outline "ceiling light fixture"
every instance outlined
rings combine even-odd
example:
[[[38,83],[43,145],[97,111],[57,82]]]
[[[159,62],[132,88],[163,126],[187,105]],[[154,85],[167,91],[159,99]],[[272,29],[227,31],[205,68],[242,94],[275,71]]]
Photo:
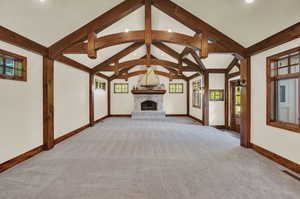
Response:
[[[40,2],[45,2],[45,0],[40,0]]]
[[[171,33],[173,31],[170,29],[168,29],[168,32]]]
[[[253,3],[255,1],[253,0],[245,0],[246,3],[249,4]]]
[[[125,29],[125,33],[126,31],[128,34],[129,30],[130,29]]]

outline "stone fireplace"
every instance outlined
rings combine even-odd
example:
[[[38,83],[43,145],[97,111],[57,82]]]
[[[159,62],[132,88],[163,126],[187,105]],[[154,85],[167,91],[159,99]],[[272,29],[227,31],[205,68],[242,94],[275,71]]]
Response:
[[[138,90],[140,91],[132,91],[134,98],[134,110],[132,113],[132,118],[135,119],[162,119],[166,117],[166,113],[163,109],[163,98],[165,91],[164,92],[160,91],[159,92],[151,91],[142,91]]]

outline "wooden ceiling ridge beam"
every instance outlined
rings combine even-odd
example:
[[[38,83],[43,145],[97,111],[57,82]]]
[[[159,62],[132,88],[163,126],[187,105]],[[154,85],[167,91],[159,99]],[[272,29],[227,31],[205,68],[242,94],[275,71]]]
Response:
[[[49,55],[51,58],[55,58],[55,57],[60,55],[65,49],[78,42],[84,41],[88,38],[88,34],[91,32],[95,32],[96,34],[100,32],[113,24],[128,15],[144,5],[144,0],[125,0],[110,10],[106,12],[87,24],[83,26],[54,44],[49,48]]]
[[[233,49],[235,53],[237,53],[242,56],[246,56],[246,49],[241,45],[229,37],[212,26],[203,21],[186,10],[178,5],[169,0],[152,0],[152,4],[157,8],[163,12],[176,20],[191,29],[198,33],[203,33],[205,41],[203,42],[203,46],[207,45],[206,41],[209,37],[215,40],[221,45],[231,50]],[[204,57],[208,54],[205,52],[201,52],[201,56],[199,57]]]
[[[145,0],[145,41],[147,52],[147,65],[149,68],[150,64],[151,54],[152,34],[152,11],[151,6],[152,8],[152,4],[151,0]]]
[[[117,53],[103,62],[99,64],[92,69],[93,71],[94,72],[95,72],[101,69],[101,67],[103,67],[112,64],[110,63],[115,63],[116,61],[121,59],[140,48],[140,47],[144,45],[143,43],[135,43]]]

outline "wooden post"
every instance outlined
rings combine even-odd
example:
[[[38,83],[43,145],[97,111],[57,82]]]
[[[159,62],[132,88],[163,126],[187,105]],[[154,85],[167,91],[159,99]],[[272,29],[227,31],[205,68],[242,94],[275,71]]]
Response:
[[[92,73],[90,73],[89,84],[89,105],[90,121],[90,125],[91,127],[94,126],[94,99],[94,79],[95,75]]]
[[[49,150],[53,148],[54,146],[54,62],[53,60],[48,58],[49,57],[43,57],[43,146],[44,150]]]
[[[209,126],[209,74],[206,70],[204,73],[204,87],[203,104],[203,125],[205,126]]]
[[[108,88],[107,99],[108,100],[107,103],[108,104],[107,111],[107,115],[110,116],[111,114],[111,80],[108,80],[108,86],[107,90]]]
[[[186,90],[187,100],[187,114],[189,117],[190,113],[190,81],[189,80],[185,81],[187,82]]]
[[[229,128],[228,124],[229,110],[229,102],[228,98],[229,100],[228,84],[229,79],[228,77],[228,73],[225,73],[225,94],[224,92],[225,98],[225,115],[224,113],[225,119],[225,129],[228,129]]]
[[[250,148],[251,146],[250,142],[251,114],[251,70],[250,57],[247,58],[241,61],[240,71],[241,79],[242,83],[245,83],[245,85],[242,85],[241,94],[241,121],[240,125],[241,137],[241,146],[245,147],[246,148]]]

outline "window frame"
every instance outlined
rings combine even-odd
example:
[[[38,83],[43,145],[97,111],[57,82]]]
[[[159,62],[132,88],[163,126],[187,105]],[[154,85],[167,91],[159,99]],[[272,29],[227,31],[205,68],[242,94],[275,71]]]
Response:
[[[129,92],[129,84],[127,83],[114,83],[114,93],[117,94],[128,94]],[[121,86],[126,85],[127,87],[127,92],[122,91],[120,92],[116,92],[116,86],[118,85],[123,85]]]
[[[172,94],[183,94],[184,92],[184,84],[182,83],[169,83],[169,93]],[[175,87],[175,92],[171,92],[171,85],[174,85]],[[178,85],[182,87],[182,91],[180,92],[177,91],[178,86],[177,88]]]
[[[15,76],[4,75],[6,74],[0,74],[0,79],[12,80],[21,81],[27,81],[27,58],[23,56],[0,49],[0,54],[3,54],[4,56],[8,56],[13,58],[13,60],[17,60],[22,63],[22,76],[19,77],[14,75]],[[3,64],[3,71],[6,68]],[[13,68],[14,70],[15,72],[15,68]]]
[[[224,97],[225,92],[224,89],[213,89],[209,90],[209,101],[220,102],[226,101],[225,100],[225,95]],[[212,99],[211,96],[212,91],[213,92],[220,92],[221,94],[221,98],[219,99]]]
[[[298,80],[298,93],[300,93],[300,47],[299,47],[284,51],[280,53],[270,56],[266,58],[266,92],[267,90],[266,97],[266,110],[267,108],[266,117],[266,124],[273,127],[291,131],[296,133],[300,133],[300,107],[299,105],[298,108],[298,124],[291,123],[274,120],[272,120],[272,96],[272,84],[274,81],[278,81],[288,79],[293,79],[297,78]],[[271,66],[272,62],[280,60],[282,60],[285,55],[288,60],[288,70],[288,74],[284,74],[282,75],[278,74],[278,69],[276,75],[276,76],[273,77],[271,73]],[[295,56],[299,55],[297,56],[299,56],[298,64],[291,64],[290,61],[290,57]],[[299,72],[293,73],[291,73],[291,66],[296,66],[294,65],[299,65]],[[275,98],[274,101],[277,100],[276,101],[280,100],[279,96],[278,95],[276,100]],[[298,95],[298,104],[300,105],[300,98]],[[294,55],[292,55],[294,53],[298,53]]]
[[[202,89],[201,84],[202,86],[202,80],[200,79],[198,80],[196,80],[192,81],[192,106],[193,108],[202,109],[203,98],[203,94],[201,93]],[[199,99],[199,105],[196,105],[196,95],[198,95]],[[196,85],[199,84],[196,88],[195,85]]]

